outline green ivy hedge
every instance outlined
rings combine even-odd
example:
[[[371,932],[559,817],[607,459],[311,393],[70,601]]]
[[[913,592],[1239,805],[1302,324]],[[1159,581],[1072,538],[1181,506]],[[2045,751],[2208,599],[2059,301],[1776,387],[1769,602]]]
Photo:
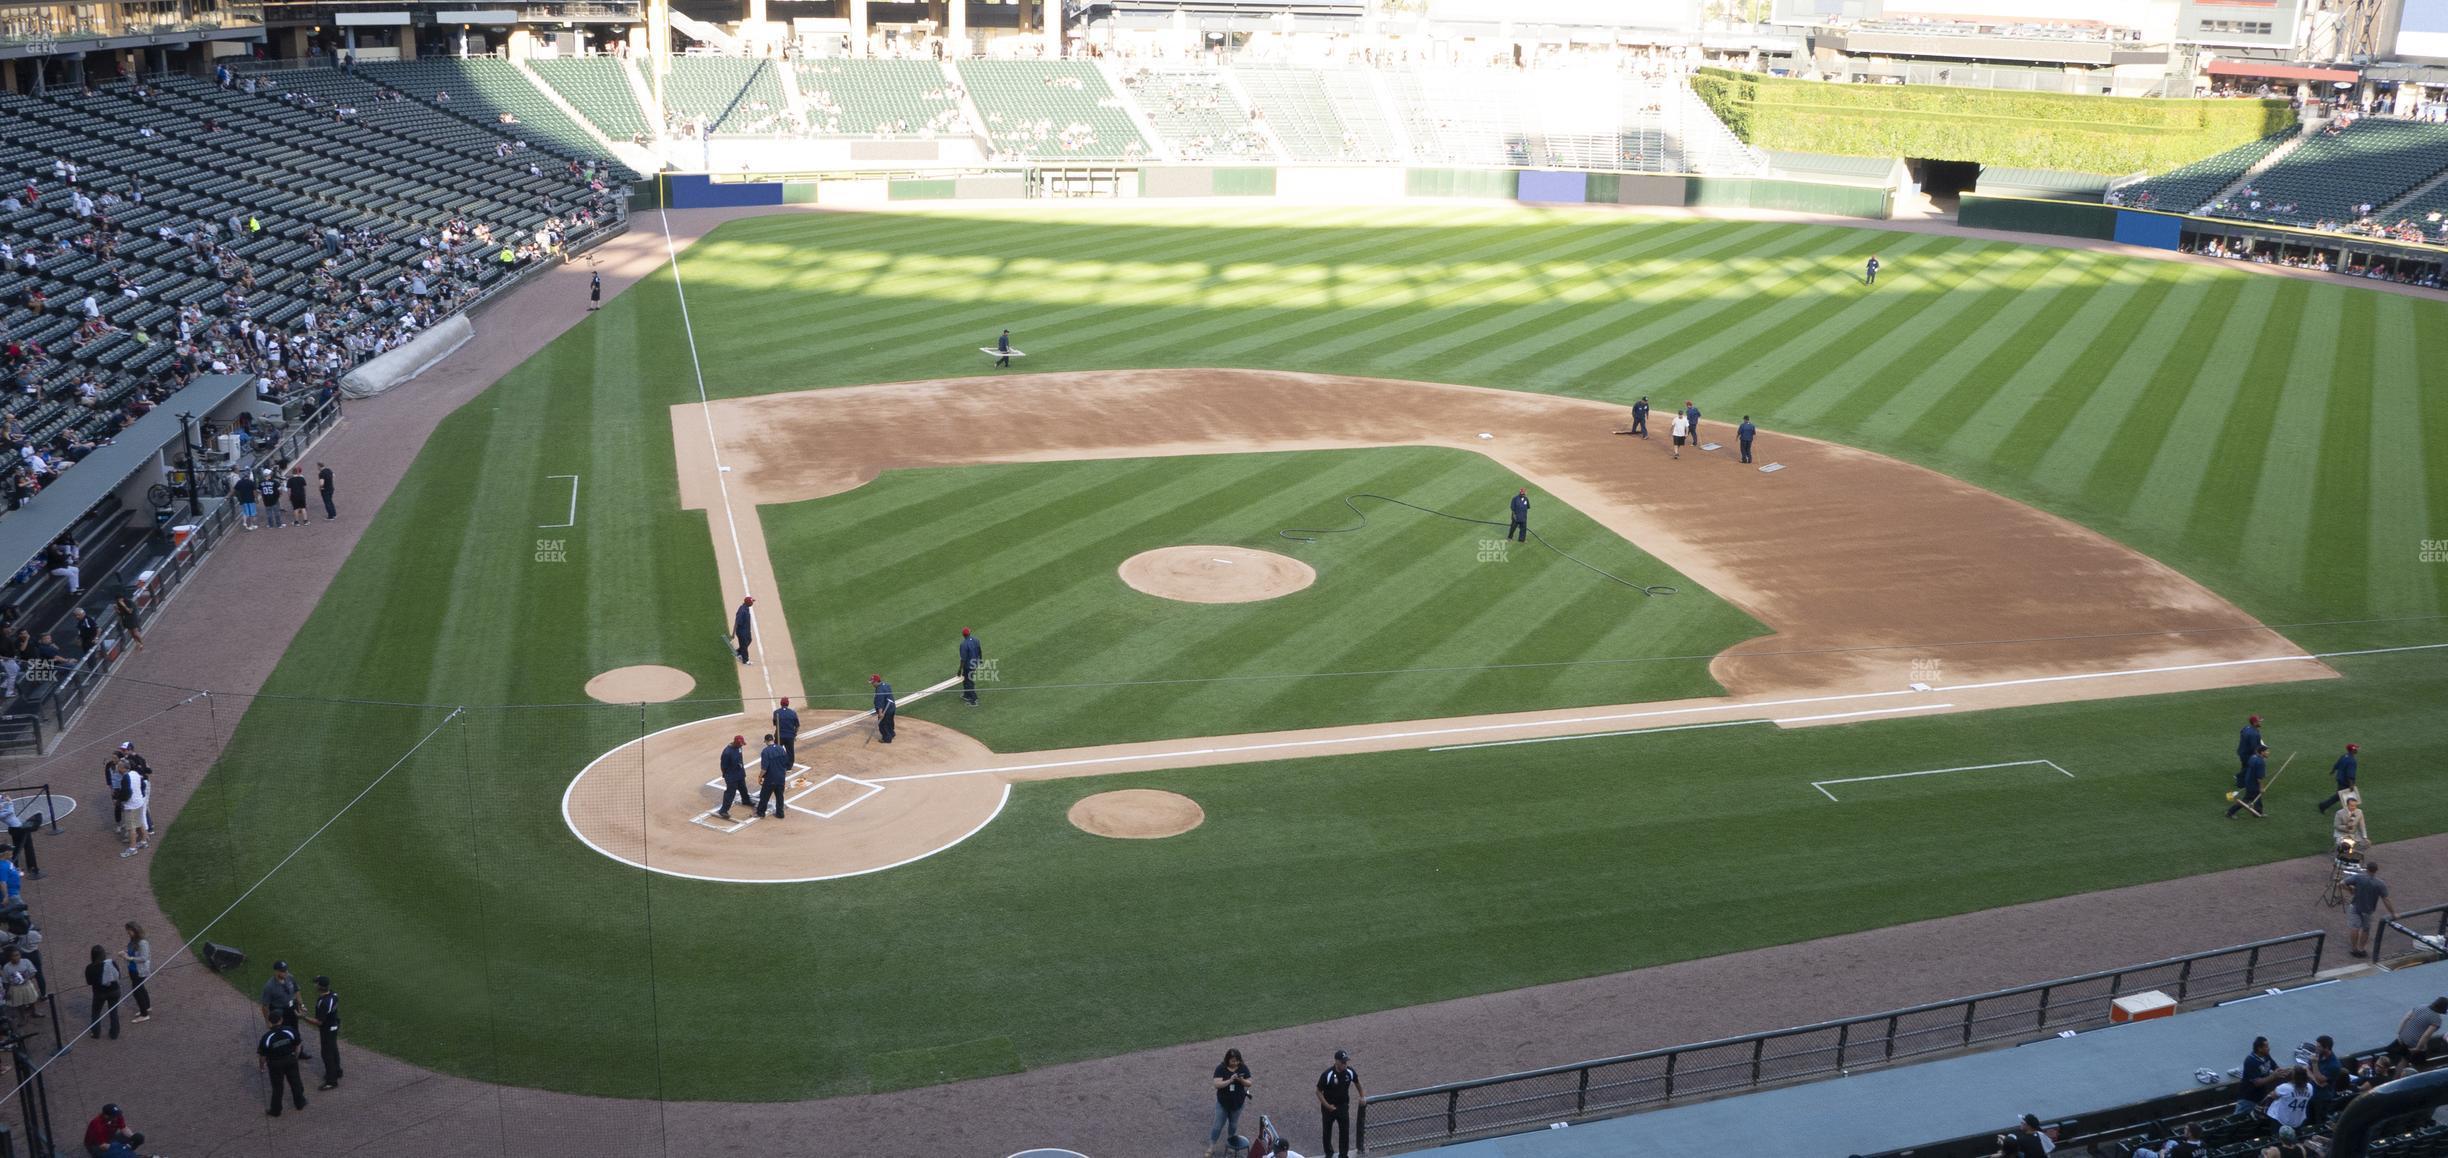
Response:
[[[1926,85],[1837,84],[1770,77],[1721,69],[1701,69],[1691,78],[1694,91],[1742,140],[1762,148],[1847,155],[1896,156],[1977,162],[1988,165],[2102,172],[2164,171],[2290,128],[2295,116],[2284,101],[2163,99],[2032,93]]]

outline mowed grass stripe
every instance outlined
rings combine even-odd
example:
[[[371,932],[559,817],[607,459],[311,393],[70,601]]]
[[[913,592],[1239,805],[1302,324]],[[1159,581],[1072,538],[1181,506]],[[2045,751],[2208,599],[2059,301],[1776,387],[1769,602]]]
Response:
[[[1984,353],[1969,347],[1934,362],[1928,373],[1938,388],[1935,397],[1920,403],[1911,389],[1899,402],[1900,407],[1920,406],[1920,412],[1899,432],[1899,440],[1908,445],[1939,447],[1960,433],[2001,391],[2001,384],[2031,365],[2042,349],[2062,333],[2108,283],[2095,264],[2084,260],[2060,268],[2074,274],[2068,283],[2036,287],[2015,310],[2002,313],[1983,333],[1992,346]],[[2021,312],[2024,316],[2007,330],[2009,313]]]
[[[2011,477],[2036,477],[2036,467],[2069,431],[2077,418],[2088,412],[2096,395],[2111,382],[2121,379],[2119,371],[2144,335],[2181,328],[2181,322],[2164,315],[2184,269],[2175,263],[2154,263],[2151,275],[2125,299],[2109,298],[2114,312],[2077,338],[2079,348],[2069,357],[2042,360],[2041,369],[2055,368],[2054,374],[2027,391],[2025,408],[2010,430],[1992,446],[1964,446],[1966,457],[1986,456],[1997,471]],[[2076,325],[2091,325],[2090,319],[2080,319]]]
[[[2335,295],[2310,295],[2289,319],[2298,335],[2283,370],[2266,437],[2264,455],[2239,532],[2257,540],[2244,548],[2236,561],[2260,583],[2278,590],[2292,586],[2301,574],[2316,522],[2322,521],[2315,507],[2316,491],[2334,465],[2323,461],[2321,451],[2335,421],[2350,420],[2354,440],[2368,426],[2369,396],[2362,377],[2347,385],[2332,376],[2342,359],[2338,341],[2348,323],[2345,300]],[[2339,582],[2361,587],[2363,560],[2359,557],[2336,577]],[[2336,403],[2345,413],[2330,413],[2332,395],[2351,391],[2353,399],[2339,398]],[[2368,355],[2360,360],[2367,375]]]
[[[1821,414],[1840,428],[1868,428],[1871,416],[1931,363],[1950,351],[1975,342],[1985,323],[2020,298],[2029,282],[2062,260],[2040,251],[2025,251],[2007,256],[1981,270],[1974,280],[1978,286],[1967,285],[1952,293],[1943,316],[1923,317],[1914,328],[1920,335],[1898,349],[1845,390],[1839,399],[1819,410],[1807,394],[1795,411],[1804,415]]]
[[[2338,300],[2345,308],[2333,335],[2333,354],[2317,406],[2323,425],[2317,453],[2315,483],[2307,489],[2302,511],[2304,531],[2293,559],[2272,558],[2273,568],[2292,562],[2291,573],[2278,580],[2308,591],[2328,583],[2351,583],[2367,588],[2374,555],[2369,517],[2374,477],[2382,468],[2373,455],[2375,402],[2370,385],[2376,381],[2375,351],[2382,341],[2377,325],[2382,294]]]
[[[2005,293],[1994,291],[1973,308],[1979,317],[1976,339],[1933,351],[1927,361],[1891,379],[1895,387],[1864,410],[1868,420],[1902,437],[1914,421],[1947,390],[1961,383],[1962,377],[1995,347],[2012,341],[2038,312],[2060,299],[2060,284],[2072,268],[2071,251],[2060,251],[2050,260],[2034,265],[2008,281]]]
[[[2423,447],[2448,447],[2448,387],[2434,382],[2417,393]],[[2448,367],[2448,328],[2435,319],[2432,324],[2409,327],[2420,353],[2419,364],[2426,369],[2426,380],[2438,375],[2442,368]],[[2430,520],[2415,526],[2417,542],[2424,539],[2448,541],[2448,529],[2438,525],[2443,515],[2448,513],[2448,470],[2425,475]],[[2448,611],[2448,562],[2422,563],[2420,574],[2428,575],[2434,611]]]
[[[1767,366],[1756,372],[1760,381],[1745,393],[1746,405],[1789,423],[1800,421],[1804,409],[1799,401],[1805,392],[1816,387],[1829,399],[1863,379],[1865,373],[1856,367],[1866,359],[1883,357],[1887,344],[1921,324],[1923,315],[1938,306],[1938,316],[1948,316],[1968,302],[1956,293],[1978,275],[1994,248],[1981,244],[1927,257],[1931,269],[1910,292],[1868,299],[1873,310],[1832,340],[1802,356],[1788,359],[1769,349],[1759,352]]]
[[[2205,468],[2188,472],[2198,488],[2169,507],[2158,507],[2153,512],[2166,525],[2181,526],[2180,547],[2197,557],[2237,562],[2247,546],[2241,540],[2251,512],[2250,496],[2261,476],[2294,352],[2302,334],[2301,316],[2308,287],[2295,280],[2264,279],[2275,291],[2266,295],[2250,295],[2239,311],[2260,321],[2249,347],[2251,354],[2237,375],[2223,380],[2195,379],[2197,396],[2226,401],[2224,419],[2213,426],[2204,415],[2178,415],[2177,423],[2216,431]],[[2165,479],[2178,477],[2175,470],[2162,466],[2156,473]],[[2283,528],[2265,528],[2266,533],[2285,533]],[[2163,498],[2179,499],[2178,493],[2164,493]]]
[[[1763,280],[1772,279],[1786,264],[1823,251],[1830,243],[1829,230],[1812,230],[1779,238],[1772,233],[1758,241],[1743,257],[1720,264],[1712,276],[1670,278],[1660,293],[1670,303],[1641,313],[1634,327],[1614,341],[1598,343],[1580,354],[1559,360],[1556,371],[1572,379],[1614,383],[1632,383],[1659,358],[1708,332],[1713,320],[1750,305]]]
[[[1871,293],[1850,294],[1839,291],[1804,296],[1817,298],[1789,311],[1763,310],[1728,327],[1719,337],[1658,361],[1654,373],[1683,385],[1713,384],[1712,391],[1736,390],[1747,405],[1758,401],[1751,385],[1765,369],[1793,364],[1822,365],[1818,353],[1858,335],[1869,320],[1900,307],[1912,294],[1890,294],[1883,299]],[[1964,237],[1916,234],[1897,251],[1915,259],[1914,265],[1942,262],[1946,255],[1972,243]]]
[[[2083,505],[2120,517],[2129,515],[2139,501],[2143,476],[2171,434],[2176,417],[2202,379],[2227,379],[2240,370],[2244,359],[2231,347],[2213,345],[2225,334],[2240,342],[2250,338],[2267,302],[2256,302],[2249,316],[2239,316],[2238,309],[2252,283],[2249,278],[2214,279],[2182,331],[2163,350],[2171,362],[2176,350],[2209,351],[2212,357],[2199,362],[2177,362],[2171,373],[2139,376],[2121,383],[2121,408],[2113,401],[2093,412],[2107,420],[2084,431],[2092,453],[2080,486]],[[2198,466],[2210,450],[2206,439],[2186,439],[2187,454],[2177,459],[2175,466]]]
[[[1990,473],[2000,443],[2047,396],[2048,384],[2060,380],[2065,368],[2097,347],[2118,345],[2111,333],[2152,279],[2103,276],[2097,284],[2066,293],[2069,300],[2079,303],[2073,313],[2053,321],[2051,330],[2034,335],[2017,360],[1996,366],[1987,391],[1973,401],[1972,409],[1944,437],[1943,448],[1953,461],[1980,465],[1982,474]]]
[[[2366,431],[2370,497],[2364,516],[2371,553],[2365,599],[2372,607],[2405,606],[2421,614],[2440,614],[2439,588],[2421,582],[2419,578],[2448,568],[2448,564],[2421,565],[2420,544],[2423,539],[2448,540],[2448,528],[2436,529],[2426,485],[2436,461],[2426,441],[2425,376],[2417,360],[2421,345],[2414,335],[2418,317],[2414,301],[2398,295],[2375,295],[2373,310],[2375,333],[2385,338],[2375,351],[2370,383],[2373,394],[2371,427]],[[2404,563],[2407,538],[2414,539],[2416,565],[2409,569]],[[2313,590],[2315,574],[2306,575],[2305,587]],[[2316,557],[2308,562],[2308,571],[2320,565]]]

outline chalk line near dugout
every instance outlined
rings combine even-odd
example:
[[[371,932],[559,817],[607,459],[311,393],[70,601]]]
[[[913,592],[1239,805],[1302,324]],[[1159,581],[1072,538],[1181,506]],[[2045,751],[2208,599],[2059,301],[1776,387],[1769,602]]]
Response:
[[[1833,802],[1842,802],[1827,786],[1865,783],[1940,775],[2022,767],[2044,766],[2070,779],[2075,775],[2049,759],[2028,760],[2003,762],[1812,781],[1810,785]]]

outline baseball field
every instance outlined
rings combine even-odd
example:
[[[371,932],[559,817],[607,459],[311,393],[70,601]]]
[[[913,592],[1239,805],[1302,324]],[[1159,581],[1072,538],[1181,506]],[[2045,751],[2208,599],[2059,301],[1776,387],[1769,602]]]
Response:
[[[1252,206],[781,215],[726,224],[446,420],[263,690],[152,869],[173,918],[352,978],[357,1040],[412,1062],[504,1083],[619,1096],[767,1100],[897,1089],[1596,974],[2303,855],[2327,837],[2308,807],[2336,750],[2359,741],[2374,826],[2388,840],[2447,830],[2448,461],[2448,306],[2398,295],[2103,252],[1799,224],[1461,206]],[[890,749],[863,720],[801,745],[791,820],[708,825],[716,747],[790,695],[814,727],[866,708],[873,674],[909,699]],[[2255,711],[2292,765],[2264,823],[2220,820],[2236,727]],[[1618,435],[1639,396],[1702,405],[1711,451]],[[1151,840],[1096,834],[1097,798],[1137,789],[1188,799]],[[963,626],[987,647],[979,707],[941,691]],[[667,670],[650,704],[590,699],[596,677],[641,665]],[[739,665],[724,634],[741,596],[757,597],[757,664]],[[1254,564],[1295,576],[1241,602],[1204,602]],[[1532,493],[1534,541],[1503,541],[1514,490]],[[1162,582],[1133,580],[1135,557],[1190,547]],[[1004,371],[977,352],[1007,326],[1026,356]],[[1759,464],[1733,461],[1731,422],[1760,424]]]

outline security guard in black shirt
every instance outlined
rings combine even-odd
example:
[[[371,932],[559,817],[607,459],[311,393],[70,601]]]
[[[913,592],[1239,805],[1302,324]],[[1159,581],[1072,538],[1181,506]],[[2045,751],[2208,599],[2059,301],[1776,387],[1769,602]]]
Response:
[[[340,1030],[339,999],[328,976],[319,975],[312,980],[318,992],[313,1005],[314,1013],[306,1019],[318,1027],[323,1066],[323,1081],[318,1089],[326,1091],[334,1089],[341,1083],[342,1071],[338,1045]]]
[[[282,1115],[281,1097],[283,1084],[287,1085],[297,1109],[301,1111],[307,1106],[298,1057],[302,1040],[297,1029],[297,1016],[293,1008],[283,1013],[278,1023],[264,1034],[258,1045],[259,1065],[269,1077],[270,1097],[267,1116]]]

